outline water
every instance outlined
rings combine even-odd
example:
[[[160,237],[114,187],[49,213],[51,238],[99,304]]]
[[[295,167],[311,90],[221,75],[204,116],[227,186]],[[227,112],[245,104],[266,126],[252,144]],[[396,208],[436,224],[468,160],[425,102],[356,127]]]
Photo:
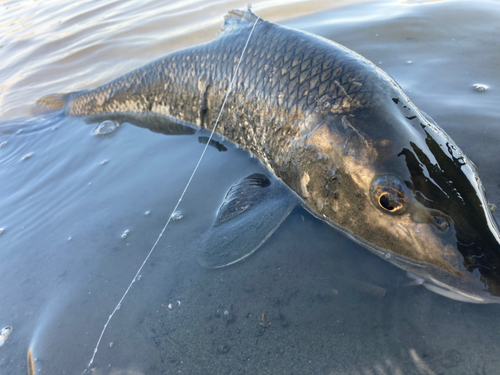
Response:
[[[198,138],[210,135],[202,131],[194,135],[167,136],[125,123],[117,130],[101,137],[91,134],[98,125],[75,118],[31,116],[30,107],[42,95],[94,87],[176,49],[210,40],[216,33],[227,9],[246,6],[246,2],[113,2],[9,1],[0,4],[0,216],[0,327],[13,327],[0,350],[0,374],[27,374],[26,354],[32,347],[38,374],[81,374],[88,364],[102,328],[173,210],[204,146]],[[198,238],[209,229],[229,187],[240,178],[266,171],[255,158],[218,136],[216,140],[222,147],[210,147],[179,209],[184,217],[171,223],[159,245],[110,324],[95,359],[95,374],[245,373],[274,374],[304,373],[333,374],[495,374],[500,365],[498,306],[457,303],[411,284],[404,272],[375,257],[303,211],[296,209],[264,247],[242,263],[218,270],[205,270],[196,263]],[[498,86],[500,11],[499,2],[406,2],[338,3],[334,10],[325,2],[295,2],[265,1],[253,3],[253,10],[261,17],[330,38],[364,55],[392,75],[415,103],[443,127],[477,166],[491,202],[500,203]],[[476,83],[488,88],[480,92]]]

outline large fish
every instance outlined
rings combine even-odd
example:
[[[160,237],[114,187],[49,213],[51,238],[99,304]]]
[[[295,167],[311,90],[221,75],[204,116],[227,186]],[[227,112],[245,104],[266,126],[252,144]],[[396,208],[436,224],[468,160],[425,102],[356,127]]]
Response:
[[[500,302],[500,235],[476,168],[441,128],[415,107],[395,81],[372,63],[349,49],[326,39],[259,19],[251,11],[230,11],[220,33],[213,41],[170,54],[95,89],[46,97],[38,102],[43,106],[61,109],[69,116],[98,116],[111,118],[117,114],[154,114],[154,128],[158,130],[157,118],[177,124],[212,129],[251,30],[255,26],[216,131],[257,156],[278,178],[254,175],[235,184],[228,193],[211,232],[204,240],[205,254],[201,260],[209,267],[224,266],[245,258],[263,243],[288,214],[296,202],[281,189],[281,180],[300,197],[306,209],[381,257],[401,268],[432,291],[459,300],[478,303]],[[255,216],[266,225],[248,226],[241,217]],[[246,242],[251,244],[237,254],[227,249]],[[232,237],[222,245],[213,239]]]

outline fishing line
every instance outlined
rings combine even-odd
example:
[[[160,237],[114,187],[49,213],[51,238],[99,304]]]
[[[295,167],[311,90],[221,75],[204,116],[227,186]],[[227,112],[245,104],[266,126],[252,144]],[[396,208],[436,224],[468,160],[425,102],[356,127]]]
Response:
[[[84,373],[90,370],[98,350],[103,336],[111,319],[112,319],[114,315],[120,308],[123,301],[145,265],[160,240],[184,196],[201,162],[212,139],[228,97],[230,93],[242,59],[257,23],[261,17],[257,17],[250,32],[233,75],[220,110],[209,138],[199,159],[182,193],[170,216],[154,244],[136,273],[125,292],[112,312],[109,316],[102,330],[96,345],[91,359],[89,363],[88,368]]]

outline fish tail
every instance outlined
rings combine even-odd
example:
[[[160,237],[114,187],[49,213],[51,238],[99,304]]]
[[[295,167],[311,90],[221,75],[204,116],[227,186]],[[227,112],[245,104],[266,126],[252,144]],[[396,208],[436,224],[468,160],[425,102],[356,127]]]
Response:
[[[68,103],[71,93],[58,93],[54,94],[48,95],[37,100],[32,110],[33,115],[39,115],[48,113],[55,112],[65,109],[67,103]]]

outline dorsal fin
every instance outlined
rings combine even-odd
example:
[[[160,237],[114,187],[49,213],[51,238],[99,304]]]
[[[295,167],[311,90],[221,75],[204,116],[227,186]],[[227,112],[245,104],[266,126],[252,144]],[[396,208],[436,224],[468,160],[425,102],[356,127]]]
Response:
[[[237,28],[251,24],[252,24],[256,21],[258,17],[250,10],[245,11],[239,10],[231,10],[226,14],[224,18],[224,22],[218,34],[219,35],[229,30],[237,29]]]

